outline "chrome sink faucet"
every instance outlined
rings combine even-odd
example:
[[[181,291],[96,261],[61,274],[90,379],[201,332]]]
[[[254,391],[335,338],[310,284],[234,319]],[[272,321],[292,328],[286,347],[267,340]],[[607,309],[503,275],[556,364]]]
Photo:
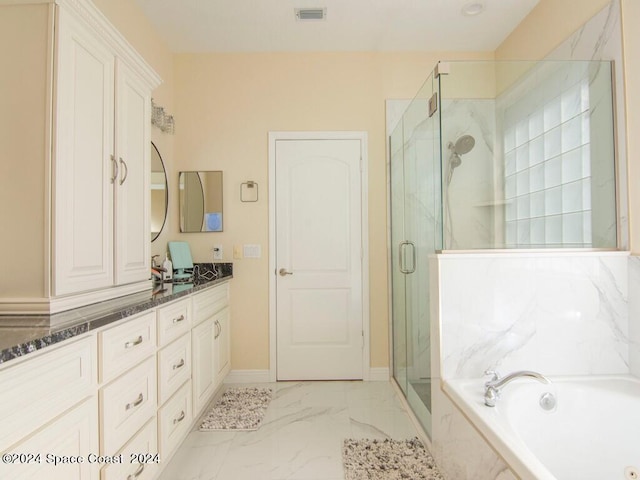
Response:
[[[551,384],[550,380],[544,376],[536,372],[530,371],[517,371],[503,377],[500,377],[496,371],[487,370],[484,375],[491,375],[492,379],[485,383],[484,400],[485,406],[494,407],[500,395],[500,390],[508,383],[515,379],[525,377],[532,378],[544,384]]]

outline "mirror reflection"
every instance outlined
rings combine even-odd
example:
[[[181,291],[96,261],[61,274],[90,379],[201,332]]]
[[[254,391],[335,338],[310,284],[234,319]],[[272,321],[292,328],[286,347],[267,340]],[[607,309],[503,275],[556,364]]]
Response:
[[[187,171],[179,173],[180,232],[218,232],[223,230],[222,211],[222,171]]]
[[[151,178],[150,182],[151,188],[151,219],[150,223],[151,229],[151,241],[153,242],[160,234],[166,221],[168,201],[168,194],[166,170],[161,156],[158,149],[155,144],[151,141]]]

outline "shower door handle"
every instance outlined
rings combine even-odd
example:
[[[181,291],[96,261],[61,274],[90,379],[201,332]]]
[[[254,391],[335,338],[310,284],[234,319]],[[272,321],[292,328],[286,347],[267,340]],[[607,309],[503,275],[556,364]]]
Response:
[[[411,274],[415,272],[416,268],[416,258],[415,244],[410,241],[402,241],[399,246],[399,268],[401,273],[406,274]],[[406,268],[406,247],[411,247],[411,268]]]

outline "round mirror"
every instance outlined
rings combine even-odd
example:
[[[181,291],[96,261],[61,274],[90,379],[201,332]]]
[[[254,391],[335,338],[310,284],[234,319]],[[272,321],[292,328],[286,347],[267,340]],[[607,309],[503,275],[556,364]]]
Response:
[[[152,243],[160,234],[166,221],[168,202],[168,191],[166,170],[161,156],[155,144],[151,142],[152,147],[151,152],[151,239]]]

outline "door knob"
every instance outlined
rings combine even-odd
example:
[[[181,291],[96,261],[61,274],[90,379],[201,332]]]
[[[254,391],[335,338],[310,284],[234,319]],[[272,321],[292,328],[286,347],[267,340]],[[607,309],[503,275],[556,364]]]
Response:
[[[293,275],[293,272],[290,272],[285,269],[286,268],[281,268],[278,273],[279,273],[280,276]]]

